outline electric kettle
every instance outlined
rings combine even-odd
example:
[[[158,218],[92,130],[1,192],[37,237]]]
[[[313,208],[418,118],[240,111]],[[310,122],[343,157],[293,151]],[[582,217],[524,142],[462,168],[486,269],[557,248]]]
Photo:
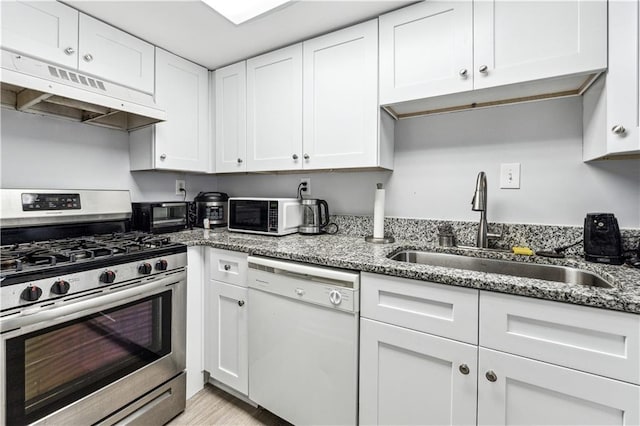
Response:
[[[298,231],[302,234],[319,234],[323,232],[323,228],[329,224],[329,214],[328,205],[325,200],[317,199],[302,199],[301,202],[303,213],[303,218],[302,223],[299,227]]]

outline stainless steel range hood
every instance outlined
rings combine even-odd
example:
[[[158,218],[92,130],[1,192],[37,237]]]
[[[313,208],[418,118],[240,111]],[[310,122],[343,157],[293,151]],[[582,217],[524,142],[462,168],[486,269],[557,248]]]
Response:
[[[1,102],[3,107],[9,107],[21,111],[56,116],[85,123],[124,130],[132,130],[166,120],[166,113],[157,107],[151,94],[141,92],[87,75],[82,74],[74,70],[8,51],[2,50],[0,75],[1,89]]]

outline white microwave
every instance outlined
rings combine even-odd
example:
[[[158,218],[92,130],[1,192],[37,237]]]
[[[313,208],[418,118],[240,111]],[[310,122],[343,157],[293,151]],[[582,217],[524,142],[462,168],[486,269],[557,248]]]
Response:
[[[229,231],[252,233],[257,234],[281,236],[298,232],[298,228],[301,224],[303,215],[301,203],[299,199],[295,198],[262,198],[240,197],[231,197],[228,201],[229,210],[228,221],[228,227]]]

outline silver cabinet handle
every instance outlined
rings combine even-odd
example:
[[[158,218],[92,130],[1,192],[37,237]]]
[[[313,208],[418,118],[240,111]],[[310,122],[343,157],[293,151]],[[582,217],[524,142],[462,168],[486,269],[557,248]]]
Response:
[[[227,271],[228,271],[232,268],[231,267],[229,264],[225,264],[224,266],[224,270]]]
[[[238,304],[240,307],[244,306],[245,302],[246,301],[240,300],[239,299]]]
[[[485,65],[481,65],[479,68],[479,72],[485,74],[489,73],[488,72],[488,67]]]
[[[486,372],[485,376],[489,382],[494,382],[497,380],[497,376],[493,370],[490,370]]]
[[[470,371],[470,370],[467,364],[463,364],[459,366],[459,371],[464,375],[468,375]]]
[[[89,53],[88,53],[84,55],[83,58],[86,62],[91,62],[93,60],[93,56]]]
[[[621,135],[625,133],[626,131],[625,127],[621,125],[616,125],[611,128],[612,132],[617,135]]]
[[[307,160],[311,157],[309,155],[305,153],[303,157],[306,161]]]
[[[292,156],[293,160],[297,160],[298,159],[298,155],[297,154],[293,154]]]
[[[238,164],[240,164],[244,161],[240,158],[238,158],[237,161]]]
[[[459,76],[463,78],[467,78],[468,74],[468,70],[465,68],[459,70]]]
[[[167,155],[165,154],[161,154],[160,157],[161,160],[165,160],[167,157]]]
[[[64,51],[66,55],[71,55],[75,53],[75,49],[72,47],[67,47]]]

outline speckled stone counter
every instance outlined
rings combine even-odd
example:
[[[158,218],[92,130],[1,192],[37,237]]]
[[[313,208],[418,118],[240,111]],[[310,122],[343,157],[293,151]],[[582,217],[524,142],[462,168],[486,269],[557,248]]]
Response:
[[[499,292],[640,314],[640,270],[625,266],[615,266],[590,263],[578,258],[550,259],[537,256],[517,256],[507,252],[468,250],[456,248],[445,249],[410,240],[399,240],[392,244],[378,245],[367,243],[360,237],[345,235],[329,235],[305,236],[297,234],[280,237],[233,233],[220,229],[206,231],[199,229],[168,234],[172,240],[190,245],[200,245],[295,261],[441,283],[445,284]],[[462,254],[472,256],[569,266],[594,272],[610,282],[614,287],[610,289],[553,282],[543,280],[417,264],[391,260],[386,256],[403,249],[415,249]]]

